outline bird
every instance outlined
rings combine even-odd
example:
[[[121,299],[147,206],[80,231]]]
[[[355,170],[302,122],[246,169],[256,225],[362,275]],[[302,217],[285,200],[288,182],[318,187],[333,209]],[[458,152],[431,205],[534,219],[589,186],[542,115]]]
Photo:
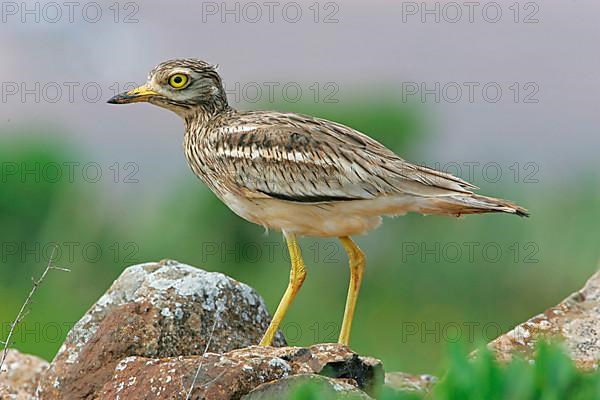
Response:
[[[193,171],[225,205],[241,218],[269,229],[282,232],[288,247],[291,263],[289,282],[259,346],[270,346],[284,317],[306,278],[307,270],[298,242],[298,236],[338,238],[349,259],[350,279],[338,344],[349,345],[353,318],[366,264],[366,256],[351,237],[367,233],[380,225],[384,216],[397,216],[410,212],[452,216],[496,212],[528,216],[527,210],[510,201],[476,194],[477,187],[458,177],[424,166],[408,162],[371,137],[342,124],[317,117],[289,112],[236,110],[229,105],[223,83],[215,65],[195,58],[166,60],[151,70],[144,85],[112,97],[107,103],[118,104],[146,102],[174,112],[183,119],[185,126],[183,148],[187,162]]]

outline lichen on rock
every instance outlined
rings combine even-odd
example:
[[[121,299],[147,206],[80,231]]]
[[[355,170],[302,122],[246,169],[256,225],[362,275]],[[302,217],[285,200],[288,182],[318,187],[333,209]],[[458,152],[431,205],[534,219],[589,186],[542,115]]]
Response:
[[[383,383],[383,368],[380,361],[367,357],[360,357],[345,346],[336,344],[319,344],[307,348],[295,347],[269,347],[253,346],[228,352],[223,354],[207,353],[201,356],[179,357],[152,359],[138,357],[130,358],[118,365],[113,376],[104,386],[100,394],[100,398],[114,399],[112,398],[177,399],[185,398],[191,387],[191,399],[239,399],[254,391],[253,398],[258,399],[257,387],[290,378],[290,382],[299,382],[292,378],[297,376],[320,375],[319,383],[330,383],[331,389],[338,389],[340,394],[346,392],[361,395],[361,400],[370,398],[367,393],[374,394]],[[286,390],[288,395],[295,385],[281,384],[276,389],[271,386],[266,392],[277,392]]]
[[[505,362],[511,360],[514,354],[518,354],[527,359],[532,359],[536,343],[540,340],[559,342],[563,345],[578,368],[586,370],[596,370],[600,359],[600,272],[596,272],[586,283],[580,291],[574,293],[558,304],[520,324],[505,334],[492,341],[488,347],[494,351],[498,359]]]
[[[186,356],[201,354],[206,350],[221,353],[258,343],[270,320],[264,301],[253,289],[220,273],[204,271],[175,261],[166,260],[158,263],[146,263],[127,268],[104,295],[98,300],[73,328],[40,383],[38,393],[42,399],[94,398],[96,393],[112,375],[118,363],[126,357],[135,356],[151,358]],[[286,344],[280,333],[276,338],[275,345]]]
[[[49,364],[47,361],[35,356],[22,353],[14,349],[9,349],[4,363],[0,371],[0,399],[23,400],[28,400],[33,398],[38,383],[43,372],[47,370]]]

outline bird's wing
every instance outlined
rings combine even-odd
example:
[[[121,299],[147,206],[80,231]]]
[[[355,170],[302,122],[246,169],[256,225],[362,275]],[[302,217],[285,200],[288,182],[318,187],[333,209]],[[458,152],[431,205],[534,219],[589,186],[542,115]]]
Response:
[[[241,129],[228,129],[220,138],[218,147],[214,153],[223,167],[222,173],[237,186],[243,188],[247,197],[270,197],[299,202],[319,202],[370,199],[383,195],[407,193],[422,196],[439,196],[469,193],[474,186],[454,176],[425,167],[408,163],[373,139],[348,127],[325,120],[293,114],[282,114],[277,118],[271,115],[267,124],[246,125]]]

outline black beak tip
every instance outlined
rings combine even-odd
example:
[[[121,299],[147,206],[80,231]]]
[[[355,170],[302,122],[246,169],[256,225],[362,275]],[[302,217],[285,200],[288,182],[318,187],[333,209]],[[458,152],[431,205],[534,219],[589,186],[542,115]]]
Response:
[[[106,102],[109,104],[120,104],[120,97],[121,96],[117,95],[112,97]]]

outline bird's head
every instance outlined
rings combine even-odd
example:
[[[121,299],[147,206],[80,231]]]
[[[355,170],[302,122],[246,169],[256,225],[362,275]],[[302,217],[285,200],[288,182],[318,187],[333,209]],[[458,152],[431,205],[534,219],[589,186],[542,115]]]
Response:
[[[227,108],[227,100],[221,79],[217,72],[216,67],[200,60],[194,59],[176,59],[163,62],[154,68],[149,74],[146,83],[139,87],[112,97],[108,102],[112,104],[121,104],[137,102],[147,102],[173,111],[180,115],[184,116],[194,111],[217,112]]]

